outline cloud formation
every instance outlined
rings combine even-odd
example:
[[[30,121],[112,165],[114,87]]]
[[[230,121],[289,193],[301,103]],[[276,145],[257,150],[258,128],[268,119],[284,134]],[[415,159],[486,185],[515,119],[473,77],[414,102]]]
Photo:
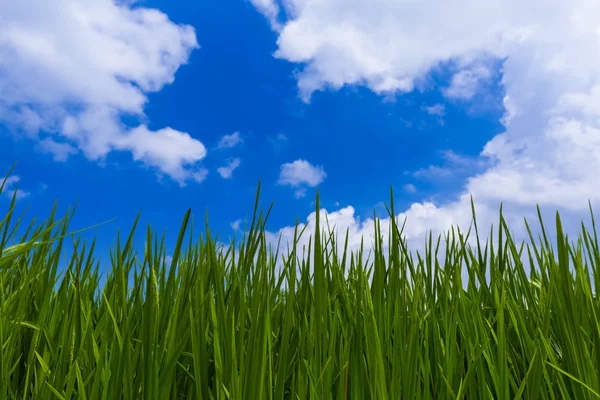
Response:
[[[423,106],[422,109],[428,113],[430,115],[438,116],[439,117],[443,117],[445,114],[445,106],[442,104],[438,104],[440,103],[430,106]]]
[[[483,63],[476,63],[459,69],[452,77],[451,82],[449,87],[443,89],[443,94],[448,98],[462,100],[470,100],[475,96],[482,83],[491,78],[492,72],[488,66]]]
[[[2,194],[11,198],[15,195],[17,200],[25,198],[31,195],[30,193],[20,189],[16,188],[20,180],[20,177],[16,175],[10,175],[6,180],[2,179],[0,181],[0,186],[5,185],[2,189]]]
[[[412,173],[413,177],[432,180],[460,175],[468,175],[477,172],[483,172],[486,168],[490,166],[489,160],[480,157],[472,158],[463,156],[451,150],[446,150],[442,152],[442,157],[444,162],[442,166],[434,165],[430,165],[426,168],[422,168]]]
[[[515,229],[523,234],[521,217],[534,218],[536,203],[548,214],[557,209],[577,226],[578,221],[587,217],[587,199],[597,208],[600,204],[599,178],[600,174],[600,69],[600,31],[597,20],[598,4],[595,0],[536,0],[525,3],[515,0],[462,0],[450,3],[437,0],[415,2],[402,0],[285,0],[284,4],[288,16],[278,36],[276,56],[302,65],[298,80],[299,93],[307,102],[315,91],[340,88],[346,85],[363,85],[380,94],[391,94],[411,91],[440,65],[451,65],[455,71],[448,86],[439,88],[446,97],[467,101],[483,90],[481,84],[499,72],[505,113],[502,120],[506,130],[486,143],[479,156],[487,164],[483,171],[472,172],[457,197],[436,205],[432,203],[415,203],[406,212],[411,235],[424,235],[428,229],[468,224],[470,195],[474,197],[481,224],[489,226],[497,217],[500,201],[504,204],[505,217],[515,222]],[[489,68],[495,63],[501,66],[496,72]]]
[[[0,3],[0,121],[17,133],[38,141],[39,150],[52,153],[56,161],[64,161],[78,151],[91,160],[101,160],[114,151],[129,151],[134,158],[183,184],[194,179],[201,170],[198,164],[206,154],[203,144],[186,133],[168,127],[152,132],[145,124],[131,128],[122,123],[122,116],[132,116],[143,120],[148,93],[159,91],[172,82],[179,67],[187,62],[191,52],[199,47],[192,26],[174,24],[161,11],[109,0],[24,0]]]
[[[279,30],[281,27],[278,18],[280,12],[280,8],[275,0],[249,0],[257,9],[261,13],[267,18],[271,25],[274,30]]]
[[[414,184],[406,184],[404,185],[403,186],[403,190],[406,192],[410,194],[413,194],[417,192],[417,190]]]
[[[239,167],[241,163],[240,159],[238,158],[234,158],[227,163],[227,165],[222,167],[218,168],[218,172],[222,178],[226,179],[230,179],[232,177],[233,171]]]
[[[294,187],[296,189],[295,193],[295,197],[298,198],[304,197],[306,193],[306,186],[311,187],[315,187],[324,181],[327,176],[322,166],[315,166],[303,159],[299,159],[291,163],[283,164],[280,169],[280,175],[278,181],[278,185],[285,185]]]
[[[220,140],[218,144],[218,148],[221,149],[227,149],[235,147],[243,141],[241,137],[239,132],[234,132],[233,134],[229,135],[224,135]]]
[[[444,125],[444,121],[443,117],[444,117],[446,112],[445,107],[443,104],[438,103],[431,106],[422,106],[421,109],[431,116],[436,116],[437,118],[438,123],[443,126]]]

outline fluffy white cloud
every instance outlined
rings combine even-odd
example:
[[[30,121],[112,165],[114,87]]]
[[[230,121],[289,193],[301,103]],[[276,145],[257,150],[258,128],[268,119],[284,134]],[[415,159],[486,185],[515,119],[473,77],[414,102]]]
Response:
[[[396,222],[400,228],[406,218],[407,222],[403,234],[409,246],[410,252],[423,251],[425,234],[431,231],[435,235],[445,232],[450,225],[468,226],[471,221],[471,209],[454,208],[450,209],[436,207],[434,204],[428,202],[421,204],[413,204],[407,211],[397,214]],[[345,236],[348,232],[348,251],[357,252],[361,247],[361,241],[364,241],[365,258],[372,249],[375,238],[375,223],[373,218],[361,219],[352,206],[348,206],[334,211],[322,209],[320,213],[321,227],[327,232],[333,231],[337,235],[338,251],[343,251]],[[299,231],[306,228],[305,232],[298,242],[300,248],[308,249],[309,239],[314,233],[316,221],[316,212],[312,212],[307,218],[305,222],[299,224]],[[284,250],[287,245],[293,243],[295,226],[288,226],[273,232],[267,232],[267,239],[272,243],[276,243],[281,236]],[[377,215],[380,219],[381,231],[383,238],[383,248],[387,252],[389,232],[392,220],[384,215]],[[469,237],[469,243],[474,244],[474,237]],[[478,213],[478,217],[487,217]],[[440,254],[444,254],[442,246]]]
[[[282,185],[298,186],[304,184],[305,184],[311,187],[315,187],[321,183],[326,178],[326,174],[321,166],[314,166],[306,160],[299,159],[291,163],[286,163],[281,166],[280,175],[278,183]]]
[[[234,132],[233,134],[229,135],[224,135],[220,140],[218,144],[218,148],[221,149],[232,148],[236,146],[242,142],[243,141],[241,137],[240,136],[239,132]]]
[[[308,100],[312,92],[329,87],[338,88],[346,84],[364,84],[379,93],[413,90],[416,81],[425,76],[431,68],[443,61],[458,59],[465,65],[479,53],[490,52],[495,55],[501,52],[502,34],[512,26],[511,15],[505,10],[511,7],[517,10],[525,9],[515,0],[486,2],[482,3],[475,0],[463,0],[458,4],[434,0],[418,2],[399,0],[378,0],[374,1],[356,0],[286,0],[285,4],[289,17],[279,34],[277,56],[288,60],[307,64],[299,77],[299,87],[304,98]]]
[[[0,186],[4,185],[1,193],[12,198],[15,194],[17,199],[21,199],[29,196],[31,194],[21,189],[15,188],[20,180],[20,177],[16,175],[12,175],[5,180],[4,178],[0,179]]]
[[[222,167],[218,168],[218,172],[222,178],[226,179],[230,179],[232,177],[233,171],[239,167],[241,163],[240,159],[238,158],[234,158],[227,163],[227,165]]]
[[[600,29],[597,21],[598,3],[593,0],[536,0],[525,3],[515,0],[490,1],[464,0],[450,3],[437,0],[415,2],[404,0],[285,0],[287,19],[280,32],[276,56],[305,65],[298,77],[299,92],[308,101],[313,91],[352,85],[363,85],[378,93],[410,92],[432,70],[441,65],[453,65],[456,70],[448,88],[441,88],[446,96],[465,100],[474,97],[491,74],[489,59],[499,64],[506,112],[502,120],[506,129],[482,148],[481,158],[487,165],[482,171],[472,172],[457,200],[435,205],[430,203],[414,204],[406,211],[408,232],[413,236],[423,235],[427,229],[447,228],[452,224],[467,225],[470,219],[470,194],[474,196],[480,224],[489,226],[497,217],[500,202],[504,203],[504,212],[517,233],[523,234],[522,217],[535,218],[535,203],[541,204],[543,214],[551,217],[551,211],[558,209],[574,231],[581,219],[587,217],[587,199],[597,208],[600,204],[599,178],[600,174],[600,59],[597,55],[600,48]]]
[[[180,66],[186,63],[192,50],[198,47],[194,29],[189,26],[173,24],[161,11],[109,0],[24,0],[0,3],[0,122],[40,142],[39,146],[42,150],[53,153],[56,160],[63,161],[79,149],[88,158],[94,160],[103,158],[112,151],[123,150],[131,152],[135,158],[182,183],[193,178],[206,151],[202,143],[185,133],[168,128],[153,132],[144,125],[131,129],[120,122],[123,115],[136,116],[143,119],[147,93],[159,91],[165,86],[173,82],[175,73]]]
[[[192,170],[182,165],[192,164],[205,156],[206,150],[202,143],[192,138],[189,134],[176,131],[170,128],[165,128],[158,131],[149,131],[146,126],[142,125],[119,137],[115,144],[116,149],[131,151],[134,159],[142,161],[146,164],[157,167],[182,185],[189,179],[200,181],[204,179],[205,175],[201,170]]]

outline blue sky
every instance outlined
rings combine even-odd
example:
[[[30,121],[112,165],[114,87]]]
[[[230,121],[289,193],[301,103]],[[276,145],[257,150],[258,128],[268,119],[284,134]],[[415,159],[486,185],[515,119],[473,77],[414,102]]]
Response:
[[[230,0],[212,2],[152,0],[133,2],[59,0],[54,11],[49,0],[28,0],[40,12],[25,14],[28,5],[1,5],[0,64],[0,172],[18,162],[10,188],[20,185],[19,209],[29,208],[29,215],[45,216],[56,200],[62,210],[78,202],[74,229],[115,218],[115,222],[95,230],[102,246],[112,243],[117,228],[127,229],[137,214],[174,240],[184,212],[191,206],[199,223],[208,209],[212,229],[224,239],[252,207],[258,180],[262,182],[263,206],[276,202],[268,229],[274,233],[298,220],[305,222],[314,208],[315,189],[321,193],[323,205],[342,227],[351,227],[357,236],[368,234],[368,219],[387,199],[390,184],[396,189],[397,208],[413,222],[408,237],[418,241],[427,229],[442,230],[453,224],[468,224],[468,196],[473,194],[485,221],[492,221],[501,200],[515,221],[532,213],[536,204],[566,212],[575,219],[584,214],[587,198],[600,203],[596,190],[600,152],[598,122],[600,117],[599,62],[588,54],[600,41],[597,22],[585,18],[593,6],[584,0],[567,5],[555,1],[541,17],[510,0],[477,7],[471,0],[463,0],[462,22],[452,18],[458,10],[446,10],[435,1],[421,9],[402,0],[368,1]],[[591,44],[566,47],[559,42],[580,43],[582,36]],[[8,206],[9,196],[1,197],[0,210]],[[563,61],[579,56],[580,66]],[[551,20],[563,39],[551,30]],[[568,16],[580,18],[575,27]]]

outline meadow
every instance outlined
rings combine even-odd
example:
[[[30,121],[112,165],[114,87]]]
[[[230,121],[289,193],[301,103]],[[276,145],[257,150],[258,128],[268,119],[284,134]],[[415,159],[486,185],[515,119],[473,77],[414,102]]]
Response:
[[[314,233],[296,229],[295,242],[272,246],[265,237],[265,225],[269,212],[258,209],[258,194],[252,221],[242,237],[223,247],[212,234],[208,226],[193,227],[190,210],[183,219],[175,251],[166,255],[164,237],[135,223],[131,231],[116,238],[108,265],[97,260],[95,244],[70,231],[73,211],[59,218],[54,211],[45,220],[28,223],[15,213],[15,197],[0,221],[0,399],[276,399],[600,399],[600,302],[596,296],[600,283],[600,249],[591,207],[591,227],[583,226],[574,242],[562,232],[560,216],[556,215],[556,241],[551,243],[540,216],[540,236],[532,233],[526,243],[515,243],[500,210],[497,226],[490,232],[480,232],[475,221],[466,233],[456,228],[437,238],[430,235],[423,252],[412,252],[402,234],[403,222],[393,219],[388,233],[375,224],[375,241],[354,252],[347,250],[347,236],[336,235],[327,221],[318,218]],[[133,237],[140,230],[147,236],[144,248],[135,248]],[[296,239],[310,234],[311,245],[303,250]],[[396,216],[391,195],[389,213]],[[468,244],[468,238],[477,238],[475,247]]]

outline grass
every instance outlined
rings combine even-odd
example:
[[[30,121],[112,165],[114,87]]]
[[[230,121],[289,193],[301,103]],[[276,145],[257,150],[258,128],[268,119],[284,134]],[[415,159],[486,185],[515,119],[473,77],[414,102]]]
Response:
[[[136,226],[110,250],[110,265],[100,265],[94,257],[95,246],[68,232],[73,211],[58,219],[54,212],[45,221],[27,226],[14,213],[15,198],[0,224],[0,399],[349,399],[600,399],[600,303],[598,299],[600,252],[595,226],[583,228],[575,243],[564,234],[557,214],[556,244],[549,243],[542,221],[540,237],[523,244],[514,243],[500,211],[499,225],[482,244],[476,223],[468,233],[455,228],[436,240],[430,234],[424,254],[410,255],[400,227],[393,218],[388,236],[376,222],[373,252],[347,250],[347,237],[337,237],[318,213],[315,232],[296,231],[296,238],[285,251],[268,246],[264,225],[269,213],[254,212],[254,219],[242,240],[220,247],[207,228],[199,235],[192,225],[189,211],[185,216],[169,269],[163,239],[147,228],[145,249],[135,249],[132,244]],[[311,243],[305,256],[296,239],[311,234]],[[477,246],[467,245],[468,236],[477,235]],[[522,265],[526,258],[532,267],[528,273]],[[444,254],[438,254],[440,243],[445,244]],[[63,258],[67,244],[73,251]]]

